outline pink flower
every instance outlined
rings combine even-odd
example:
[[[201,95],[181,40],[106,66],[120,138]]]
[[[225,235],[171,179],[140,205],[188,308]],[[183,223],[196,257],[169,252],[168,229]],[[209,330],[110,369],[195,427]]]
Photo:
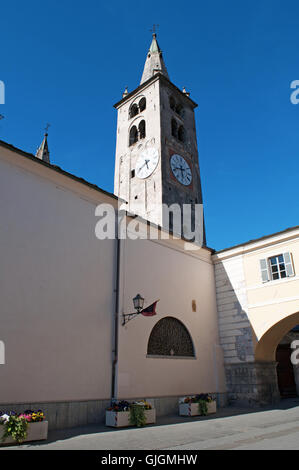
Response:
[[[31,415],[27,414],[23,414],[25,413],[19,415],[20,418],[24,418],[26,421],[31,422],[32,418]]]

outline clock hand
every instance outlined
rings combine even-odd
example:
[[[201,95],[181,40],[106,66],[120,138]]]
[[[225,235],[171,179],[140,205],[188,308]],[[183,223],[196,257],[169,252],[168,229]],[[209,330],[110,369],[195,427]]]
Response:
[[[146,162],[139,168],[138,172],[142,171],[141,170],[147,163]]]
[[[178,170],[183,171],[181,170],[185,171],[186,170],[181,168],[183,167],[178,167],[174,168],[174,170]]]

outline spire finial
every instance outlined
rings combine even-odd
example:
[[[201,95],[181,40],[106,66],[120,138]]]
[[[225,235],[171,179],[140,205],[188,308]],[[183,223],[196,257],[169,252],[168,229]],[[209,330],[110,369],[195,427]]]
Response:
[[[47,124],[44,130],[45,130],[45,136],[48,136],[48,130],[51,125],[52,124],[47,123]]]
[[[158,27],[159,29],[159,24],[153,24],[153,28],[149,30],[152,32],[152,36],[155,38],[156,38],[157,32]]]
[[[162,56],[162,52],[159,46],[158,42],[156,38],[156,32],[159,25],[155,24],[151,30],[153,36],[151,44],[147,54],[147,58],[145,63],[143,72],[140,84],[144,83],[146,81],[156,74],[159,73],[163,75],[169,79],[166,67]]]
[[[187,95],[189,98],[190,94],[190,93],[186,91],[186,89],[184,86],[182,90],[183,92],[183,93]]]
[[[48,163],[50,163],[48,143],[47,140],[48,132],[47,132],[51,124],[47,123],[46,127],[44,128],[44,132],[45,131],[43,140],[40,146],[37,151],[35,156],[40,159]]]

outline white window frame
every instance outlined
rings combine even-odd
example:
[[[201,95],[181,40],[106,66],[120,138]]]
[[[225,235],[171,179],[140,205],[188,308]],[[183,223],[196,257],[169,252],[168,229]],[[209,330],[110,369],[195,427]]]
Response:
[[[262,281],[264,283],[271,281],[281,281],[295,275],[294,269],[294,265],[291,252],[281,252],[283,253],[274,254],[266,258],[260,260],[260,266]],[[277,279],[274,279],[272,269],[271,258],[277,258],[277,264],[278,270],[277,272],[279,276]],[[278,259],[279,255],[283,257],[283,263],[286,269],[281,271],[279,267],[280,264]],[[281,272],[285,271],[286,275],[285,277],[281,277]]]
[[[272,281],[284,279],[288,277],[287,273],[285,260],[284,257],[284,253],[283,255],[282,253],[277,255],[271,256],[267,259],[268,265],[269,276]],[[272,266],[276,266],[277,267],[277,271],[273,273]],[[284,269],[282,271],[280,268],[281,263],[282,264],[284,265]],[[275,264],[272,264],[270,260],[275,259]],[[282,262],[279,261],[278,257],[282,257]],[[276,273],[278,276],[277,278],[273,278]],[[283,276],[281,275],[284,271],[285,275]]]

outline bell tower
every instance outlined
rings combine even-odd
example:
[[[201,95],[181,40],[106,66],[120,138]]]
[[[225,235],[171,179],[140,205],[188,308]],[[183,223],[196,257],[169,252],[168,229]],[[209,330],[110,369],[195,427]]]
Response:
[[[190,97],[184,88],[182,92],[170,81],[161,50],[154,32],[146,59],[140,85],[130,93],[126,89],[121,100],[114,105],[118,111],[114,190],[115,194],[127,202],[127,210],[138,215],[160,226],[165,226],[165,213],[163,213],[163,205],[178,204],[182,209],[184,204],[190,205],[193,217],[195,204],[202,204],[202,197],[196,135],[194,109],[198,106]]]

